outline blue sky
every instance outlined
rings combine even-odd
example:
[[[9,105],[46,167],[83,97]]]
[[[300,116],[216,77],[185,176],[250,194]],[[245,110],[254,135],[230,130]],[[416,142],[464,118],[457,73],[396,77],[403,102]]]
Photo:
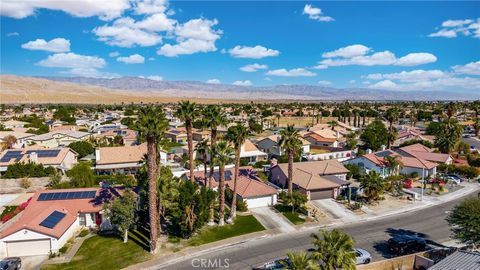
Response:
[[[243,1],[209,1],[121,0],[100,1],[79,0],[74,4],[44,0],[28,1],[4,0],[1,9],[1,73],[37,76],[85,76],[96,77],[141,76],[158,80],[192,80],[215,83],[259,86],[281,84],[308,84],[335,87],[363,87],[392,90],[425,90],[480,91],[480,2],[343,2]]]

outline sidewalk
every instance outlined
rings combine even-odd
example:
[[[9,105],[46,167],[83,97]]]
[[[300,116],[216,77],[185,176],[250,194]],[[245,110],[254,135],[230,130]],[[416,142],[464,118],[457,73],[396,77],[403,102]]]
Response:
[[[250,211],[259,222],[267,229],[277,229],[281,232],[290,232],[295,231],[294,225],[281,214],[276,212],[269,207],[259,207],[257,208],[250,209]]]

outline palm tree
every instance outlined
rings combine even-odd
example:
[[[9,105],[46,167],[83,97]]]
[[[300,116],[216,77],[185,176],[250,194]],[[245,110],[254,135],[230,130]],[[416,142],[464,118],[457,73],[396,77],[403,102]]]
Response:
[[[400,160],[400,156],[398,155],[394,155],[396,156],[385,156],[384,159],[391,173],[391,175],[398,175],[400,172],[400,170],[403,166],[402,162]]]
[[[196,145],[195,149],[198,155],[202,157],[202,162],[204,166],[204,185],[207,186],[207,175],[208,159],[208,155],[210,151],[210,147],[208,142],[209,141],[205,139]],[[209,188],[211,186],[209,185],[208,185]]]
[[[219,173],[220,177],[219,182],[219,213],[218,211],[219,220],[218,225],[223,226],[225,222],[224,221],[225,199],[225,165],[231,162],[234,151],[229,145],[226,141],[221,141],[216,145],[213,162],[219,166]]]
[[[328,123],[328,124],[332,131],[334,131],[335,127],[339,125],[338,124],[337,121],[331,121],[329,122]]]
[[[399,112],[398,108],[394,107],[393,108],[389,108],[386,112],[385,119],[389,122],[389,126],[388,131],[389,134],[387,142],[387,148],[390,148],[392,144],[395,139],[396,135],[393,127],[393,123],[397,121],[399,117],[400,112]]]
[[[364,175],[360,178],[360,187],[363,191],[363,193],[369,202],[373,200],[378,200],[381,194],[383,193],[384,189],[384,184],[383,180],[380,176],[379,174],[372,170],[368,174]]]
[[[148,106],[140,109],[138,113],[138,119],[134,128],[137,132],[138,136],[138,140],[142,142],[147,141],[147,160],[148,194],[150,227],[150,252],[154,255],[157,251],[157,244],[158,234],[160,231],[157,201],[157,188],[158,168],[159,166],[157,158],[158,153],[157,152],[158,143],[163,135],[168,125],[168,123],[165,118],[163,111],[160,107]]]
[[[226,139],[232,143],[233,143],[235,150],[235,167],[234,176],[233,193],[231,209],[231,214],[227,222],[231,224],[236,216],[237,185],[237,181],[239,174],[240,160],[241,148],[247,139],[250,134],[249,130],[242,124],[238,123],[237,125],[229,128],[227,134]]]
[[[228,124],[228,120],[226,116],[222,111],[220,107],[213,105],[207,105],[202,112],[203,116],[203,123],[205,127],[210,128],[211,132],[211,136],[210,146],[212,151],[215,149],[217,140],[218,128],[222,126],[226,126]],[[209,184],[210,188],[212,185],[214,169],[214,165],[212,161],[210,164]]]
[[[293,169],[293,164],[294,156],[300,151],[302,144],[298,130],[294,130],[294,125],[287,125],[287,128],[280,131],[281,138],[279,142],[280,147],[286,150],[288,157],[288,192],[290,196],[292,193]]]
[[[289,259],[289,264],[285,262],[284,269],[299,270],[319,270],[320,268],[319,263],[315,261],[315,260],[314,256],[309,254],[305,252],[288,252],[287,255],[288,261]]]
[[[332,231],[320,230],[320,234],[311,234],[312,242],[316,249],[314,255],[316,259],[321,260],[320,269],[325,270],[333,270],[337,269],[352,270],[356,269],[355,262],[356,264],[356,259],[354,247],[354,240],[349,235],[338,229],[333,229]]]
[[[188,152],[189,160],[190,180],[194,182],[194,171],[193,148],[193,137],[192,132],[193,126],[193,122],[197,117],[199,115],[197,107],[195,103],[188,101],[182,101],[178,103],[178,107],[175,113],[175,116],[185,123],[186,133],[187,131],[187,136]]]

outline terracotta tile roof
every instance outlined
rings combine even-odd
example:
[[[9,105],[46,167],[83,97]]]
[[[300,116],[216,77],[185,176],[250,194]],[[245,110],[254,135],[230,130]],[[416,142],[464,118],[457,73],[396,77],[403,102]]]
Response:
[[[78,213],[96,213],[103,209],[103,202],[110,200],[115,196],[120,196],[116,191],[112,192],[108,190],[97,188],[79,188],[77,189],[43,190],[37,192],[33,195],[31,200],[26,208],[21,214],[20,218],[11,225],[3,230],[0,234],[1,239],[22,229],[26,229],[52,236],[59,239],[77,218]],[[96,198],[92,199],[91,198],[83,199],[60,200],[38,201],[38,197],[42,193],[69,192],[74,192],[76,191],[96,191]],[[40,225],[40,223],[54,211],[58,211],[66,214],[66,216],[56,225],[52,228],[48,228]]]
[[[443,163],[447,162],[450,157],[450,155],[441,153],[434,153],[433,150],[423,145],[418,143],[419,144],[415,144],[399,148],[401,150],[417,158],[429,161],[435,162],[439,162]]]
[[[98,148],[100,155],[100,159],[95,164],[101,165],[108,164],[125,163],[129,163],[140,162],[143,158],[147,151],[147,145],[145,142],[144,144],[132,146],[108,147],[102,147]]]
[[[256,172],[250,165],[245,167],[241,167],[239,171],[239,176],[237,180],[237,193],[243,198],[257,197],[275,194],[278,193],[276,189],[262,182],[258,177]],[[233,179],[234,172],[234,168],[230,168],[225,170],[225,175],[227,176],[225,181],[226,187],[233,191],[234,177]],[[204,172],[200,171],[195,171],[195,180],[201,184],[205,184]],[[213,188],[217,188],[219,183],[218,184],[218,179],[214,179],[213,184]],[[218,171],[215,172],[218,174]],[[208,184],[208,178],[207,181]]]
[[[431,169],[437,166],[438,164],[420,158],[414,157],[409,157],[401,156],[397,153],[391,150],[386,150],[364,155],[363,157],[373,162],[378,166],[383,167],[387,166],[386,160],[385,162],[384,156],[399,156],[399,160],[403,165],[405,167],[420,168]],[[383,153],[380,156],[379,153]]]
[[[316,133],[312,132],[308,133],[303,137],[305,138],[309,137],[315,140],[315,141],[322,142],[334,143],[337,140],[334,138],[326,138]]]
[[[327,189],[336,188],[342,186],[336,181],[332,181],[331,178],[332,176],[322,176],[311,172],[305,171],[301,169],[295,168],[293,172],[293,183],[298,186],[306,190]],[[344,184],[347,184],[346,180]],[[333,176],[338,179],[337,177]]]
[[[15,131],[0,131],[0,140],[1,140],[10,135],[14,136],[17,139],[21,139],[33,136],[35,136],[35,134],[28,133]]]
[[[294,171],[298,169],[307,172],[318,175],[342,174],[349,173],[348,169],[343,166],[338,160],[333,159],[331,160],[312,161],[306,162],[297,162],[293,163]],[[277,165],[287,176],[288,168],[288,163],[282,163]]]
[[[260,151],[248,138],[243,145],[244,150],[245,152],[249,152]]]
[[[281,136],[279,135],[274,135],[276,134],[263,138],[261,138],[257,141],[259,142],[263,140],[268,139],[278,144],[279,140],[280,142]],[[307,141],[303,138],[300,138],[300,139],[302,142],[302,146],[310,145],[311,143]]]

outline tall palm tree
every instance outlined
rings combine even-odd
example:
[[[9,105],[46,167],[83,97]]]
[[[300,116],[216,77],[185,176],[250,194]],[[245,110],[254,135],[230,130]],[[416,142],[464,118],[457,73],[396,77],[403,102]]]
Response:
[[[210,128],[211,132],[211,137],[210,146],[212,151],[215,149],[217,140],[218,132],[218,128],[222,126],[226,126],[228,124],[228,120],[225,114],[219,106],[213,105],[209,105],[204,108],[202,113],[203,119],[203,123],[205,127]],[[212,185],[214,169],[214,165],[212,161],[210,164],[209,185],[210,186]]]
[[[157,158],[158,153],[157,152],[158,144],[168,125],[168,123],[162,109],[159,107],[150,106],[146,107],[142,107],[138,113],[138,119],[134,128],[137,132],[138,136],[138,140],[142,142],[147,141],[147,160],[148,194],[150,227],[150,252],[154,255],[157,251],[157,244],[158,234],[160,230],[157,201],[157,188],[158,168],[159,166]]]
[[[235,151],[235,167],[234,176],[233,193],[231,209],[231,214],[227,222],[231,224],[236,216],[237,186],[237,180],[239,176],[240,159],[241,149],[242,146],[245,142],[250,134],[249,130],[242,124],[237,123],[237,125],[229,128],[227,134],[226,138],[229,142],[233,143]]]
[[[386,112],[385,117],[389,124],[388,132],[389,134],[387,142],[387,148],[390,148],[392,144],[395,139],[395,132],[393,126],[394,123],[398,120],[400,112],[397,107],[392,107],[394,108],[389,108]]]
[[[316,259],[321,260],[320,269],[325,270],[335,270],[337,269],[352,270],[356,269],[355,262],[356,264],[356,259],[354,247],[354,240],[349,235],[338,229],[333,229],[332,231],[320,230],[320,234],[311,234],[312,242],[316,249],[314,255]]]
[[[196,145],[195,149],[198,155],[202,157],[202,162],[204,166],[204,185],[207,186],[207,179],[208,155],[210,151],[210,147],[208,142],[209,141],[205,139]],[[208,187],[210,187],[210,183],[209,182]]]
[[[231,162],[234,151],[229,145],[226,141],[221,141],[216,145],[213,162],[219,166],[219,210],[218,214],[219,220],[218,225],[223,226],[225,222],[224,220],[225,208],[225,165]]]
[[[178,105],[177,109],[175,113],[175,116],[185,123],[185,126],[187,134],[187,138],[188,152],[189,160],[190,180],[194,182],[194,175],[193,144],[193,123],[199,114],[196,104],[192,102],[188,101],[181,101]]]
[[[291,196],[292,193],[293,169],[293,164],[294,156],[299,153],[301,148],[302,144],[298,130],[294,130],[294,125],[287,125],[286,129],[281,130],[280,133],[281,138],[279,142],[279,146],[285,150],[288,156],[288,192]]]
[[[320,268],[319,263],[315,260],[314,256],[305,252],[301,251],[302,252],[289,252],[287,253],[287,257],[289,261],[289,264],[285,262],[284,269],[299,270],[319,270]]]

